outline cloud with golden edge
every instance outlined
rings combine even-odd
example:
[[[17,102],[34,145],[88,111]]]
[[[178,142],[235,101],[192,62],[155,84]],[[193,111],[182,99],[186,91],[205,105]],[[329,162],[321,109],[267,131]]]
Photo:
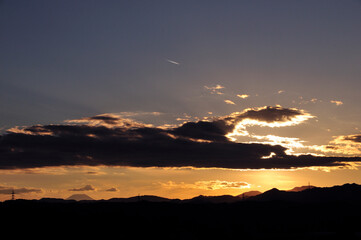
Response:
[[[51,125],[37,125],[24,128],[19,131],[9,131],[5,134],[0,136],[0,169],[31,169],[45,167],[78,166],[88,166],[159,167],[163,168],[168,167],[218,168],[237,169],[289,169],[307,167],[328,167],[347,166],[352,162],[356,163],[361,162],[361,158],[355,157],[324,157],[306,154],[300,155],[290,154],[286,151],[293,150],[283,146],[295,147],[303,143],[295,138],[283,138],[276,136],[256,136],[260,140],[267,142],[281,144],[251,143],[236,142],[231,136],[250,136],[246,128],[250,126],[271,127],[281,127],[297,125],[309,119],[315,117],[301,109],[266,106],[257,108],[250,108],[221,117],[184,123],[173,127],[165,128],[150,126],[132,121],[128,121],[118,116],[111,114],[105,114],[69,121],[65,124]],[[359,146],[359,135],[352,135],[334,139],[335,143],[347,145]],[[87,174],[93,174],[97,171],[87,171]],[[331,148],[341,147],[334,144]]]
[[[22,128],[18,126],[16,126],[7,130],[6,131],[6,132],[11,133],[19,134],[32,135],[52,135],[53,133],[54,132],[47,130],[49,129],[44,129],[42,125],[35,125],[30,128],[24,127]]]
[[[305,141],[303,141],[298,138],[284,137],[272,135],[261,136],[259,135],[250,135],[251,138],[254,138],[260,140],[265,140],[261,142],[255,142],[253,141],[248,143],[260,143],[274,145],[279,145],[284,147],[288,149],[286,152],[288,154],[294,154],[294,149],[302,149],[306,148],[303,143]]]
[[[249,95],[247,94],[239,94],[236,96],[242,99],[245,99],[249,97]]]
[[[211,94],[215,94],[222,95],[225,94],[219,90],[226,88],[225,87],[218,84],[214,86],[204,86],[204,88],[208,90]]]
[[[250,188],[251,185],[249,183],[245,182],[223,181],[225,180],[212,180],[208,181],[199,181],[192,183],[186,183],[182,182],[178,183],[171,181],[169,181],[165,183],[158,183],[163,187],[169,189],[179,188],[186,189],[195,189],[210,190],[231,189],[241,189]]]
[[[229,100],[224,100],[224,101],[226,104],[235,105],[235,103],[233,101]]]
[[[349,135],[337,136],[336,135],[332,141],[330,141],[328,145],[316,146],[314,147],[318,150],[326,153],[347,155],[354,156],[361,156],[361,134],[355,134],[353,135]]]
[[[105,114],[102,114],[91,117],[79,118],[81,119],[66,120],[65,122],[69,123],[86,124],[90,126],[96,126],[115,127],[135,128],[142,127],[151,127],[154,125],[150,124],[145,124],[137,122],[133,119],[125,118],[124,119],[122,115],[120,115],[109,113]],[[155,112],[159,115],[161,113]],[[136,116],[134,115],[129,115],[132,116]]]
[[[342,101],[334,100],[329,101],[334,104],[336,104],[336,106],[344,105],[343,104],[343,102]]]
[[[272,127],[270,128],[279,127],[284,127],[297,125],[302,123],[309,119],[313,118],[315,117],[308,113],[303,110],[294,108],[284,108],[280,106],[270,107],[269,105],[264,107],[254,108],[250,108],[246,109],[242,112],[233,113],[228,116],[223,118],[226,122],[235,126],[232,132],[231,132],[226,135],[230,140],[235,141],[234,137],[239,136],[248,136],[249,134],[246,128],[249,126]]]

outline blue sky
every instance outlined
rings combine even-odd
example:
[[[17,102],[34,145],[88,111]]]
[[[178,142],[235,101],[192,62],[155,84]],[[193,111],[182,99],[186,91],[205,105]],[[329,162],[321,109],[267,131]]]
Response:
[[[77,1],[2,1],[0,21],[1,105],[1,127],[51,122],[108,112],[131,111],[156,111],[168,113],[187,113],[200,116],[209,111],[222,114],[228,113],[229,109],[213,99],[201,99],[203,87],[219,84],[236,93],[258,94],[265,99],[252,100],[247,107],[265,105],[269,100],[274,105],[277,101],[267,96],[280,90],[308,98],[329,99],[341,99],[353,107],[359,99],[360,80],[361,40],[361,3],[356,1]],[[181,65],[170,64],[166,59],[174,60]]]

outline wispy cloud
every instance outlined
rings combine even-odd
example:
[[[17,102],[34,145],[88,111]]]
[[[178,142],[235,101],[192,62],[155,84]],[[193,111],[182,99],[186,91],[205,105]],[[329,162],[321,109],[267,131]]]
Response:
[[[69,191],[94,191],[95,189],[93,186],[89,185],[85,185],[84,187],[78,188],[69,189]]]
[[[226,88],[225,87],[218,84],[214,86],[204,86],[205,89],[209,90],[211,94],[216,94],[221,95],[224,93],[219,90]]]
[[[124,114],[122,115],[121,115],[109,113],[106,114],[102,114],[91,117],[79,118],[81,119],[66,120],[66,122],[71,123],[85,124],[89,126],[97,126],[116,127],[150,127],[153,125],[149,124],[143,124],[135,121],[135,120],[127,118],[123,118]],[[13,132],[17,132],[22,130],[19,129],[14,129],[16,128],[10,130]],[[127,116],[132,116],[130,117],[136,116],[133,114],[129,112]],[[44,133],[48,134],[46,131],[42,130],[43,135]],[[155,114],[159,114],[161,113],[155,112],[153,113]],[[35,130],[34,128],[31,129]]]
[[[361,134],[355,134],[353,135],[337,136],[336,135],[332,141],[330,141],[328,145],[317,146],[317,150],[324,152],[342,154],[344,155],[359,156],[361,155]]]
[[[113,187],[108,189],[107,189],[104,191],[111,192],[116,192],[119,190],[117,188]]]
[[[336,104],[338,106],[343,105],[343,102],[338,100],[332,100],[329,102]]]
[[[161,186],[168,189],[180,188],[185,189],[196,189],[209,190],[230,189],[239,189],[250,188],[250,184],[246,182],[239,182],[216,180],[211,180],[209,181],[199,181],[192,183],[186,183],[182,182],[178,183],[171,181],[169,181],[165,183],[160,183]]]
[[[180,63],[169,59],[166,59],[167,62],[177,65],[180,65]]]
[[[0,186],[0,194],[11,194],[14,190],[15,194],[34,193],[41,193],[42,191],[41,189],[25,188],[19,188],[3,186]]]

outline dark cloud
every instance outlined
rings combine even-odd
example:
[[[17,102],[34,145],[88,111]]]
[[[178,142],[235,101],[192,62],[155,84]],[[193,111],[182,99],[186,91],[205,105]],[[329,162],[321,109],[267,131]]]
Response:
[[[194,122],[190,122],[186,123],[179,127],[171,131],[170,132],[176,135],[199,139],[214,141],[221,141],[225,142],[229,140],[225,135],[230,132],[234,129],[234,125],[229,125],[223,120],[218,120],[211,122],[202,121]]]
[[[354,135],[344,136],[343,140],[351,141],[357,143],[361,143],[361,134],[356,134]]]
[[[93,186],[89,185],[85,185],[84,187],[78,188],[69,189],[69,191],[94,191],[95,189]]]
[[[24,188],[15,188],[0,186],[0,194],[10,194],[14,191],[15,194],[34,193],[40,193],[43,191],[40,189]]]
[[[100,114],[102,115],[98,115],[91,117],[87,117],[79,119],[69,120],[67,120],[67,122],[72,123],[81,123],[92,126],[97,125],[109,127],[121,127],[130,128],[134,127],[135,128],[149,126],[141,123],[139,123],[127,118],[123,118],[122,116],[114,114]],[[150,114],[159,114],[158,112],[154,112]],[[136,114],[134,113],[126,113],[129,115]]]
[[[293,117],[303,115],[302,111],[277,107],[267,107],[256,109],[249,109],[241,113],[234,114],[209,122],[203,121],[186,123],[178,127],[170,129],[164,129],[132,123],[130,128],[124,125],[116,126],[90,125],[86,124],[40,125],[10,131],[4,135],[0,136],[0,169],[29,168],[37,167],[75,165],[85,165],[96,166],[100,165],[117,166],[150,167],[179,167],[188,166],[208,168],[212,167],[244,169],[309,167],[314,166],[343,166],[350,162],[360,161],[360,158],[353,158],[302,156],[292,156],[285,153],[287,149],[278,145],[236,143],[229,140],[225,135],[233,130],[237,121],[247,118],[270,122],[292,121]],[[267,158],[271,153],[275,153],[272,158]]]
[[[241,120],[246,118],[270,123],[273,122],[283,122],[292,121],[292,119],[298,116],[302,116],[306,114],[302,111],[302,110],[290,108],[284,108],[276,106],[276,107],[267,106],[267,107],[258,108],[252,109],[248,109],[241,113],[230,118],[234,118],[237,122],[237,120]]]
[[[255,108],[251,108],[247,109],[242,112],[233,113],[220,119],[226,122],[230,126],[234,127],[239,123],[251,125],[274,126],[287,126],[296,125],[301,123],[309,119],[315,117],[301,110],[293,108],[283,108],[279,106],[273,107],[267,106],[265,107]],[[252,120],[252,123],[243,122],[246,120]]]
[[[198,139],[214,141],[219,141],[226,142],[230,140],[225,136],[234,130],[237,124],[242,121],[248,119],[257,121],[261,122],[272,123],[288,123],[292,124],[295,118],[299,118],[296,124],[305,120],[313,116],[306,113],[301,110],[290,108],[274,107],[266,106],[268,107],[254,108],[247,109],[242,112],[234,113],[228,116],[223,117],[215,119],[210,122],[206,121],[190,122],[186,123],[170,132],[182,136]]]
[[[117,124],[119,120],[119,118],[111,115],[97,115],[99,116],[89,117],[91,118],[87,118],[85,119],[90,121],[94,120],[97,120],[102,121],[108,124]]]

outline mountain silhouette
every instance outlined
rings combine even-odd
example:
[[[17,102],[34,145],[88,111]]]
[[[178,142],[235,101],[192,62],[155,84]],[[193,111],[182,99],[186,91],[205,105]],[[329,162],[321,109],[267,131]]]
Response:
[[[64,238],[76,233],[87,238],[97,236],[110,238],[120,233],[125,236],[132,236],[132,239],[147,239],[151,238],[162,239],[237,239],[241,238],[250,239],[328,239],[361,239],[361,185],[353,184],[346,185],[322,188],[317,187],[297,192],[279,190],[275,188],[255,196],[246,197],[226,195],[220,196],[199,196],[184,200],[163,198],[151,195],[93,201],[80,201],[91,198],[85,194],[76,194],[65,200],[54,198],[44,198],[40,200],[29,200],[19,199],[0,202],[0,211],[8,226],[30,231],[40,226],[45,229],[58,233],[62,233]]]
[[[249,192],[245,192],[237,196],[243,199],[255,196],[262,194],[262,192],[258,191],[247,191]]]
[[[309,185],[310,186],[305,186],[295,187],[292,189],[286,191],[290,192],[298,192],[313,188],[315,188],[315,186]]]
[[[259,195],[251,197],[246,200],[253,201],[278,201],[301,202],[356,202],[361,201],[361,185],[353,183],[354,184],[345,184],[341,186],[337,186],[320,188],[321,187],[308,188],[302,191],[284,191],[274,188]]]
[[[170,199],[157,196],[151,195],[144,195],[140,196],[136,196],[128,198],[112,198],[108,200],[104,200],[104,201],[115,202],[129,203],[132,202],[165,202],[176,201],[179,199]]]
[[[232,203],[242,200],[237,196],[226,195],[216,196],[206,196],[200,195],[198,196],[187,200],[183,200],[183,202],[189,203]]]
[[[85,194],[74,194],[70,196],[65,200],[74,200],[78,201],[91,200],[95,200],[89,196]]]
[[[361,201],[361,185],[353,183],[351,184],[345,184],[341,186],[325,187],[303,186],[294,188],[290,190],[280,190],[276,188],[271,189],[262,193],[258,191],[251,191],[235,196],[230,195],[212,196],[208,196],[200,195],[194,198],[181,200],[179,199],[172,199],[151,195],[145,195],[126,198],[113,198],[106,200],[97,200],[100,202],[127,203],[145,202],[162,203],[215,203],[213,204],[222,203],[234,203],[243,201],[252,202],[282,201],[303,203],[320,202],[354,202]],[[40,200],[43,202],[50,202],[73,201],[94,200],[94,199],[85,194],[74,194],[64,200],[62,199],[44,198]]]

